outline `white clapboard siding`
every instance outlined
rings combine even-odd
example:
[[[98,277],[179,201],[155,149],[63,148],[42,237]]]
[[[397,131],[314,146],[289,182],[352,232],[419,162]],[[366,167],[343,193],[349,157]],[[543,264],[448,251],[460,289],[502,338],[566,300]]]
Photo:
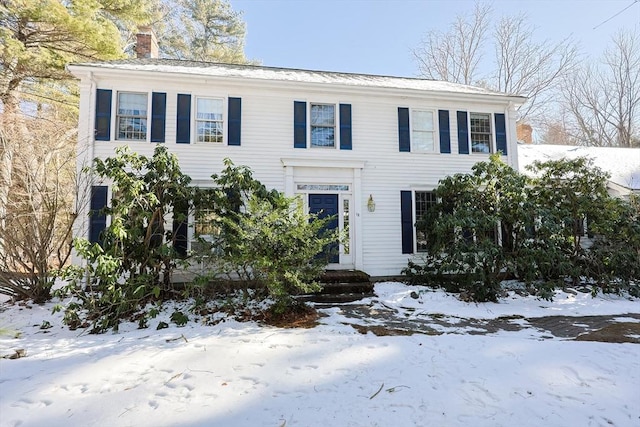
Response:
[[[164,145],[178,156],[182,170],[201,186],[209,182],[211,174],[220,172],[225,158],[230,158],[235,164],[251,167],[255,177],[269,187],[285,192],[287,184],[283,162],[293,159],[319,161],[320,166],[296,169],[296,179],[330,183],[340,183],[354,178],[355,170],[339,166],[346,160],[351,165],[361,165],[359,194],[354,194],[353,211],[359,222],[354,249],[360,252],[358,267],[374,276],[398,275],[413,254],[402,254],[400,192],[404,190],[433,190],[442,178],[452,174],[469,172],[475,162],[488,160],[488,155],[474,154],[458,155],[457,111],[499,113],[506,114],[509,155],[504,158],[510,164],[516,165],[515,108],[522,98],[492,93],[477,88],[419,80],[272,69],[265,67],[249,67],[225,70],[222,65],[214,71],[198,70],[197,66],[185,69],[171,65],[149,66],[133,61],[133,65],[110,63],[70,66],[71,71],[81,79],[81,108],[79,132],[79,150],[87,154],[78,158],[105,158],[114,154],[115,147],[125,144],[140,154],[151,155],[157,144],[148,142],[123,142],[115,140],[115,104],[112,108],[111,141],[93,141],[96,89],[112,89],[114,105],[118,91],[159,92],[167,93],[165,140]],[[193,143],[195,131],[191,130],[192,144],[176,144],[177,94],[191,94],[193,103],[195,97],[242,98],[241,146]],[[351,104],[352,150],[328,149],[295,149],[293,143],[293,101],[328,103],[336,104],[336,120],[339,115],[338,104]],[[438,110],[449,110],[451,154],[400,152],[398,137],[398,107],[433,110],[436,130],[435,147],[439,148],[437,127]],[[376,204],[375,212],[367,211],[367,200],[371,194]],[[85,224],[76,229],[77,235],[87,235]],[[339,126],[336,126],[336,144],[339,144]]]

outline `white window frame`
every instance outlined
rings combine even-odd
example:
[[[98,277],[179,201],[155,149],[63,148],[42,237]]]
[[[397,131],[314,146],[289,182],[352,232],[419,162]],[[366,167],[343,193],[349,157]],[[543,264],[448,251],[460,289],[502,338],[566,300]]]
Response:
[[[308,115],[307,119],[308,123],[308,148],[319,149],[323,150],[338,149],[339,147],[339,106],[337,103],[325,102],[319,102],[311,101],[307,103],[308,105]],[[312,144],[312,128],[314,127],[312,120],[312,115],[311,111],[313,105],[328,106],[333,106],[334,116],[334,122],[333,126],[334,132],[334,140],[333,146],[318,146]],[[316,127],[324,127],[328,128],[331,126],[315,126]]]
[[[132,91],[123,90],[116,93],[115,112],[114,116],[115,120],[114,126],[115,132],[115,139],[119,141],[142,142],[148,142],[150,137],[150,120],[151,100],[148,92]],[[120,95],[125,94],[145,95],[147,107],[145,116],[140,115],[122,114],[119,113],[120,99]],[[145,138],[120,138],[120,118],[131,118],[144,120],[145,134]]]
[[[227,109],[227,97],[211,96],[192,96],[192,103],[193,101],[192,110],[193,111],[192,118],[192,128],[193,140],[195,144],[211,145],[214,146],[226,145],[227,141],[226,135],[227,133],[227,119],[225,112]],[[207,100],[214,100],[221,101],[221,110],[222,119],[220,120],[198,119],[198,99]],[[200,136],[198,130],[198,122],[221,122],[222,125],[221,130],[222,134],[221,137],[221,141],[199,141]]]
[[[467,121],[468,119],[468,135],[469,153],[472,154],[489,155],[495,152],[495,135],[494,114],[490,112],[474,111],[469,111]],[[488,145],[489,143],[489,152],[474,151],[473,146],[473,140],[472,136],[473,132],[472,133],[471,116],[475,114],[478,115],[484,115],[488,116],[488,122],[490,131]]]
[[[417,208],[418,208],[417,197],[418,193],[428,193],[432,194],[432,200],[428,200],[427,203],[439,203],[439,201],[436,197],[435,193],[435,189],[418,189],[413,191],[413,213],[412,211],[413,219],[414,249],[414,253],[423,253],[427,252],[427,248],[420,248],[418,241],[418,231],[416,225],[418,219],[418,215]]]
[[[411,137],[410,135],[411,149],[410,147],[411,152],[422,153],[439,153],[439,125],[437,117],[437,111],[432,109],[424,108],[410,108],[410,125]],[[432,119],[432,124],[433,128],[431,131],[419,130],[415,130],[414,112],[426,112],[431,113]],[[417,146],[415,140],[414,136],[415,132],[423,132],[425,133],[430,132],[433,137],[433,150],[422,149]]]
[[[198,222],[199,212],[203,211],[213,213],[211,212],[215,212],[211,209],[203,209],[199,210],[194,207],[193,211],[189,214],[188,221],[189,226],[188,233],[188,243],[187,247],[188,251],[196,250],[196,245],[200,244],[199,243],[199,238],[201,238],[209,243],[213,243],[214,238],[217,235],[213,234],[205,234],[198,236]],[[215,251],[215,247],[213,250]]]

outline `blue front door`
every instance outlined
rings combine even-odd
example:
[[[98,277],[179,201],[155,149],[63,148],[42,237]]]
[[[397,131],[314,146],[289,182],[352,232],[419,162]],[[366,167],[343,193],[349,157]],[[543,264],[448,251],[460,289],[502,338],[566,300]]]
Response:
[[[333,216],[333,218],[324,229],[335,230],[338,226],[338,194],[309,194],[309,212],[313,214],[318,214],[319,218],[324,218],[328,216]],[[328,263],[339,263],[339,258],[338,243],[337,241],[325,247],[325,254],[328,254]]]

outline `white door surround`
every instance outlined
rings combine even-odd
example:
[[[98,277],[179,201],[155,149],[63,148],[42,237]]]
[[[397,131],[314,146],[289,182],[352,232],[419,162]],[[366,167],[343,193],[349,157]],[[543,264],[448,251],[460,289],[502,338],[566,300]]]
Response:
[[[339,264],[331,264],[328,268],[343,269],[363,269],[362,246],[362,213],[363,201],[361,191],[361,173],[365,165],[365,161],[358,161],[326,159],[305,159],[283,158],[281,160],[284,167],[285,179],[285,194],[290,197],[300,194],[319,193],[334,193],[339,195],[339,222],[341,230],[347,218],[349,223],[349,244],[347,252],[341,245]],[[345,206],[348,206],[348,215],[345,214]]]

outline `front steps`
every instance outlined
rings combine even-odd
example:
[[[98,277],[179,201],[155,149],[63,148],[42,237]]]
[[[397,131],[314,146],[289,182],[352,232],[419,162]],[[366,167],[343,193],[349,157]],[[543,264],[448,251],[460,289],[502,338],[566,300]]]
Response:
[[[370,276],[362,271],[356,270],[327,270],[320,276],[319,280],[323,285],[323,289],[317,293],[304,295],[299,298],[304,301],[322,303],[343,303],[356,301],[366,297],[373,296],[374,285],[370,280]]]

